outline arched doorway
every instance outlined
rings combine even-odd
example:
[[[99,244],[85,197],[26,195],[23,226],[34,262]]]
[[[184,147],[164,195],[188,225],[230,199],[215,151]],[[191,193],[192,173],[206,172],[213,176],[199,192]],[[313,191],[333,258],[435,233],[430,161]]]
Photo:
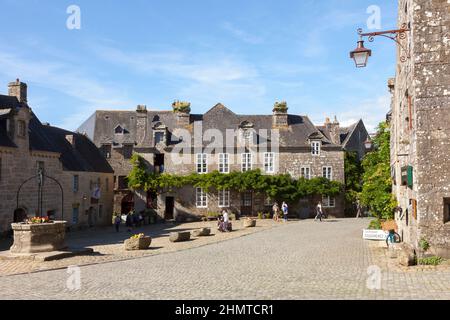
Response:
[[[126,214],[130,212],[130,211],[134,209],[134,194],[132,193],[130,193],[124,197],[121,202],[121,212],[122,214]]]
[[[15,223],[24,222],[24,221],[27,217],[27,213],[25,209],[23,208],[17,208],[14,212],[13,222]]]

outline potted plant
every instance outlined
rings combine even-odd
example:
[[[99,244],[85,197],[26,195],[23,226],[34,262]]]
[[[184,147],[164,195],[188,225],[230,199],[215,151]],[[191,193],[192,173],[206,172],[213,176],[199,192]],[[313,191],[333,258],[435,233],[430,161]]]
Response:
[[[145,236],[145,234],[141,233],[140,234],[136,234],[132,236],[124,242],[125,248],[125,250],[129,251],[134,250],[143,250],[147,249],[150,245],[152,240],[150,236]]]

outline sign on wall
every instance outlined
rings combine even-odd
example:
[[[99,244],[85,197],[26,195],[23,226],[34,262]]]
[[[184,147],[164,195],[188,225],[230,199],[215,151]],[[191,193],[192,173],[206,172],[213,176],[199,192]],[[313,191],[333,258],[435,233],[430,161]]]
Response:
[[[363,232],[363,239],[368,240],[386,241],[388,234],[388,232],[381,230],[374,230],[364,229]]]

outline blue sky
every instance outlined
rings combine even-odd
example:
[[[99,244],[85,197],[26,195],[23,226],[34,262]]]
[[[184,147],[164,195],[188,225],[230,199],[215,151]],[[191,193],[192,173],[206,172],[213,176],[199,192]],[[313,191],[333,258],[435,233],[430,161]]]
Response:
[[[291,113],[307,115],[317,124],[323,123],[325,117],[337,115],[343,126],[362,118],[371,130],[383,119],[389,108],[389,96],[386,85],[387,79],[395,74],[395,47],[393,42],[382,38],[366,44],[374,51],[367,69],[355,69],[348,52],[356,47],[358,27],[366,28],[369,15],[366,11],[371,4],[381,7],[381,27],[388,30],[396,27],[396,1],[388,0],[238,0],[129,0],[64,1],[36,0],[0,0],[0,93],[6,94],[8,82],[19,78],[29,85],[29,103],[41,120],[68,129],[75,129],[97,109],[133,109],[138,104],[144,104],[153,109],[169,109],[175,99],[191,101],[193,113],[203,113],[220,101],[238,114],[269,114],[275,101],[287,100]],[[74,4],[81,8],[81,30],[70,30],[66,27],[67,7]]]

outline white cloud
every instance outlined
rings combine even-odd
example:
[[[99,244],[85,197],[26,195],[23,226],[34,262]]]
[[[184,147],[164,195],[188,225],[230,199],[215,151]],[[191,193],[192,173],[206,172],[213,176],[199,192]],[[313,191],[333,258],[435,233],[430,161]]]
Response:
[[[244,42],[251,44],[259,44],[263,43],[263,39],[260,37],[251,34],[235,26],[229,22],[226,22],[221,25],[222,28],[230,33],[235,37]]]

